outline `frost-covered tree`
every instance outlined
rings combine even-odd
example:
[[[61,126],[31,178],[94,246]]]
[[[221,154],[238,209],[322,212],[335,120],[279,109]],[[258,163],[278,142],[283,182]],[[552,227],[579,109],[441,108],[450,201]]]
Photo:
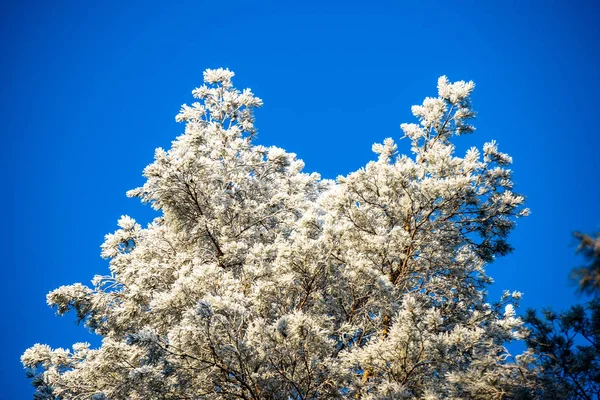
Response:
[[[483,267],[511,250],[506,240],[517,216],[527,215],[523,197],[513,192],[509,156],[498,151],[495,141],[484,145],[482,152],[472,147],[463,157],[457,156],[451,138],[475,131],[468,121],[474,116],[469,97],[475,85],[471,82],[449,83],[445,76],[438,80],[438,96],[411,108],[419,123],[401,125],[405,137],[412,145],[412,155],[400,155],[392,138],[372,147],[379,159],[334,182],[302,172],[304,163],[282,149],[253,144],[255,133],[253,109],[263,104],[250,90],[238,91],[232,85],[233,72],[221,69],[204,72],[205,85],[192,92],[198,102],[183,106],[177,120],[185,123],[185,133],[174,141],[170,150],[157,149],[154,162],[145,169],[146,184],[128,193],[157,209],[159,216],[144,229],[129,216],[120,217],[119,230],[106,236],[101,255],[110,260],[110,275],[94,277],[91,287],[78,284],[62,287],[48,294],[48,303],[63,314],[73,310],[84,324],[104,339],[97,350],[78,342],[70,351],[37,344],[23,353],[22,362],[29,369],[40,398],[83,399],[169,399],[462,398],[481,399],[527,398],[535,395],[529,352],[513,359],[503,345],[527,334],[513,307],[521,294],[508,292],[494,305],[486,301],[486,287],[491,281]]]

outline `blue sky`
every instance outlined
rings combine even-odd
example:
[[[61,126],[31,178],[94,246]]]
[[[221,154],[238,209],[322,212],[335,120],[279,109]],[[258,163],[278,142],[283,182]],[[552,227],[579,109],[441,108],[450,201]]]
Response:
[[[56,287],[76,282],[89,283],[93,275],[107,272],[107,263],[98,256],[104,235],[116,229],[116,220],[124,213],[146,222],[154,215],[150,209],[125,196],[125,191],[142,184],[142,168],[151,162],[155,147],[166,147],[184,128],[173,121],[181,103],[192,101],[190,91],[201,84],[203,69],[224,66],[236,72],[235,86],[250,87],[266,104],[257,114],[258,144],[278,145],[304,159],[307,171],[317,171],[329,179],[355,170],[375,157],[369,148],[386,137],[401,138],[400,123],[411,122],[410,106],[436,94],[436,78],[445,74],[452,80],[474,80],[477,86],[473,99],[478,114],[476,134],[456,140],[459,150],[494,139],[514,158],[516,190],[526,196],[533,215],[520,221],[510,241],[517,251],[487,268],[496,282],[490,290],[492,300],[504,289],[524,291],[523,308],[549,306],[559,309],[586,299],[576,297],[566,278],[570,269],[583,261],[574,256],[573,230],[600,230],[599,140],[598,125],[600,9],[590,1],[430,1],[418,2],[250,1],[91,2],[65,0],[56,2],[24,1],[4,2],[0,7],[1,74],[0,95],[3,130],[0,162],[4,171],[0,204],[6,212],[2,226],[5,280],[0,296],[4,305],[0,373],[5,398],[27,398],[33,393],[18,361],[21,353],[36,342],[65,347],[77,341],[94,339],[70,317],[58,318],[45,304],[45,294]],[[400,151],[409,152],[408,143],[400,141]]]

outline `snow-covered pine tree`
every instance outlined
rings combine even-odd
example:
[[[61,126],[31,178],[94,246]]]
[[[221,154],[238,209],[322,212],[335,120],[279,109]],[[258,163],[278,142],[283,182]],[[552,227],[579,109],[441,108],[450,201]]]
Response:
[[[250,90],[238,91],[232,86],[230,70],[218,69],[204,72],[205,85],[192,91],[198,102],[183,106],[177,120],[185,123],[185,133],[174,141],[170,150],[157,149],[154,162],[145,169],[146,184],[127,193],[154,207],[161,214],[144,229],[127,215],[118,220],[119,230],[106,236],[101,255],[110,260],[110,275],[94,277],[92,287],[76,284],[55,289],[46,299],[61,315],[73,310],[84,324],[103,338],[99,349],[77,342],[70,351],[37,344],[25,352],[21,361],[30,371],[39,398],[84,399],[200,399],[451,398],[496,399],[535,396],[527,354],[510,360],[504,345],[526,334],[513,306],[521,294],[507,292],[494,306],[486,302],[486,263],[511,251],[506,240],[516,217],[528,214],[522,196],[513,193],[509,156],[498,151],[494,141],[485,145],[482,152],[472,147],[463,157],[456,156],[451,137],[474,132],[469,120],[474,116],[469,97],[475,85],[471,82],[449,83],[445,76],[438,80],[438,96],[411,108],[419,123],[400,126],[412,146],[412,155],[400,155],[392,138],[372,147],[379,159],[336,181],[322,180],[318,174],[302,173],[303,162],[281,148],[256,145],[253,109],[263,104]]]

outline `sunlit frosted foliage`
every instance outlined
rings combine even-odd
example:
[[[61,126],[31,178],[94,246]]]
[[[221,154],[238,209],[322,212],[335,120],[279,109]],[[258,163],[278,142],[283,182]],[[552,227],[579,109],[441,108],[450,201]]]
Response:
[[[177,399],[454,398],[495,399],[535,396],[528,354],[512,359],[503,345],[527,335],[513,308],[521,293],[508,293],[494,305],[486,303],[486,264],[512,250],[506,240],[518,216],[527,214],[523,197],[513,191],[509,156],[500,152],[494,141],[479,150],[472,148],[464,156],[456,155],[452,137],[473,132],[470,97],[473,82],[450,83],[445,76],[438,80],[438,96],[411,108],[418,122],[400,125],[413,154],[401,155],[392,138],[372,146],[379,159],[333,182],[302,172],[304,163],[282,149],[255,145],[254,109],[263,103],[250,90],[238,91],[232,85],[233,72],[220,69],[204,72],[205,85],[192,91],[197,102],[183,106],[177,120],[185,123],[185,133],[176,139],[169,150],[157,149],[154,162],[144,170],[145,184],[127,194],[151,205],[160,215],[144,229],[129,216],[120,217],[117,231],[106,236],[101,255],[110,260],[110,275],[95,277],[91,288],[80,284],[62,287],[48,294],[48,303],[63,314],[71,310],[92,330],[104,338],[99,349],[79,342],[70,351],[37,344],[23,354],[22,363],[29,368],[40,398],[89,399]]]

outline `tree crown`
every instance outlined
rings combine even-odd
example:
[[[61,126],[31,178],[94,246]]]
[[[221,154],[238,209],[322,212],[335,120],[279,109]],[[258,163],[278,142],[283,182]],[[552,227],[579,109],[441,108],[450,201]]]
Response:
[[[506,240],[516,217],[527,215],[523,197],[513,192],[509,156],[499,151],[495,142],[485,144],[482,151],[472,148],[462,157],[456,156],[451,137],[473,132],[470,96],[473,82],[450,83],[446,77],[438,79],[438,95],[411,109],[419,122],[400,126],[412,146],[412,156],[400,155],[392,138],[372,146],[379,159],[333,182],[303,172],[303,162],[281,148],[256,145],[253,109],[263,104],[249,89],[239,91],[232,86],[233,72],[221,68],[204,72],[205,84],[192,92],[197,102],[183,106],[176,120],[185,123],[185,133],[176,139],[169,150],[157,149],[154,162],[145,169],[146,184],[127,193],[158,209],[161,215],[144,229],[129,216],[120,217],[117,231],[106,236],[101,255],[110,261],[110,275],[95,277],[91,287],[78,284],[61,287],[47,295],[48,303],[62,314],[71,311],[104,340],[97,350],[82,342],[67,350],[36,344],[22,355],[23,364],[30,368],[40,398],[180,399],[187,398],[299,399],[356,397],[375,398],[504,398],[533,392],[527,353],[510,364],[504,344],[527,334],[513,308],[521,294],[507,292],[497,304],[486,303],[485,286],[491,282],[484,265],[512,250]]]

